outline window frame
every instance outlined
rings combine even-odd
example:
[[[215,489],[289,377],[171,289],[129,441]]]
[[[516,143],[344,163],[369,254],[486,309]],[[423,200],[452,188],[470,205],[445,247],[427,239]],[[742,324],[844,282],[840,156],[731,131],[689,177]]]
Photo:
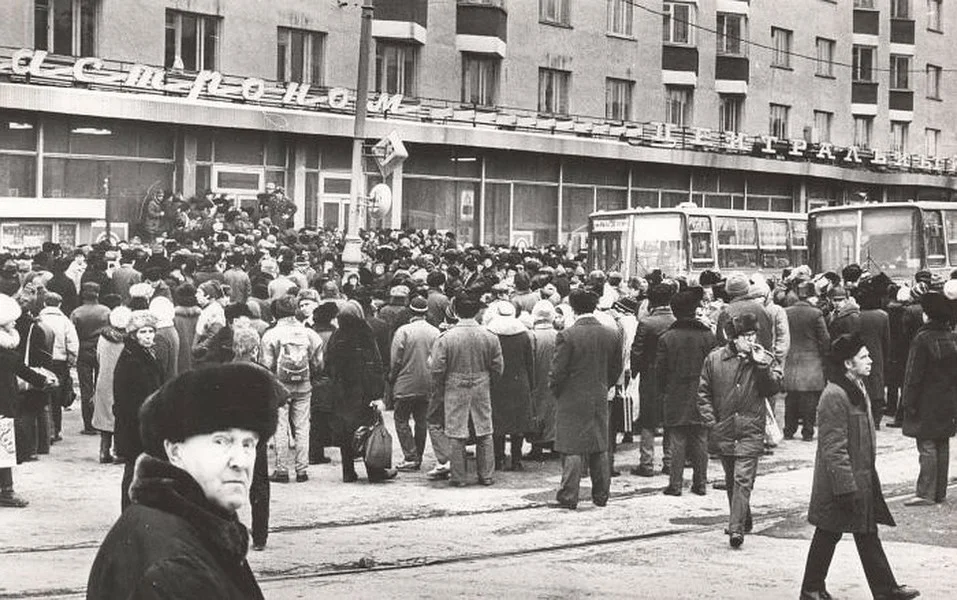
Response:
[[[418,87],[418,69],[419,65],[418,52],[418,46],[415,44],[382,39],[376,39],[374,61],[375,59],[374,90],[380,93],[399,94],[409,97],[415,97]],[[389,65],[385,63],[394,59],[396,90],[388,89],[388,71]]]
[[[607,9],[606,16],[606,33],[609,35],[623,37],[631,39],[635,39],[634,26],[634,5],[633,0],[607,0],[606,5]]]
[[[890,0],[890,19],[908,20],[912,20],[913,16],[913,12],[911,9],[911,0]]]
[[[748,20],[746,15],[734,13],[726,13],[718,12],[716,16],[716,53],[720,56],[747,56],[748,40]],[[738,20],[740,33],[737,37],[728,35],[728,24],[729,20]],[[737,51],[728,50],[728,41],[735,41],[738,45]]]
[[[926,94],[927,98],[935,100],[941,100],[940,89],[940,84],[942,72],[942,67],[928,63],[925,68],[925,74],[927,87]],[[933,72],[933,78],[931,75]]]
[[[696,44],[695,27],[697,14],[697,5],[689,2],[669,1],[664,1],[662,11],[662,44],[689,47],[694,47]],[[687,40],[683,41],[676,39],[676,31],[678,24],[685,24],[686,30]],[[675,19],[675,8],[680,8],[688,11],[688,18],[685,20]]]
[[[815,75],[819,77],[834,78],[834,57],[836,49],[836,40],[822,37],[816,37],[815,44],[817,57]],[[822,49],[826,49],[827,56],[826,59],[822,58]]]
[[[491,55],[462,52],[461,99],[462,103],[477,106],[495,106],[498,100],[501,59]],[[479,103],[472,100],[476,95],[472,93],[473,87],[473,78],[476,74],[478,78],[479,96],[488,96],[488,102],[482,102],[483,98],[479,97]],[[469,68],[471,66],[475,66],[475,73]],[[486,72],[487,68],[491,73]]]
[[[874,10],[875,8],[874,4],[874,0],[854,0],[853,4],[853,8],[856,9]]]
[[[872,143],[874,117],[866,115],[853,115],[853,137],[854,147],[869,149]]]
[[[927,0],[927,7],[926,11],[927,17],[927,30],[938,33],[943,33],[942,4],[944,0]]]
[[[174,34],[174,59],[172,64],[166,64],[166,59],[169,55],[168,38],[164,46],[164,66],[168,68],[177,69],[176,58],[183,64],[182,70],[192,72],[199,72],[204,70],[217,71],[219,67],[221,40],[220,26],[222,22],[222,18],[216,15],[166,8],[165,17],[166,17],[164,33],[168,35],[170,28],[170,17],[175,18],[172,27]],[[188,68],[182,54],[183,36],[183,17],[191,17],[196,19],[196,37],[195,64],[193,69]],[[212,59],[213,65],[207,64],[207,37],[212,37],[214,42]],[[208,35],[207,28],[209,24],[215,25],[215,30],[212,36]]]
[[[890,129],[889,142],[891,151],[897,152],[901,154],[906,154],[909,144],[909,122],[905,121],[898,121],[892,120],[890,123]]]
[[[719,105],[718,126],[720,133],[729,132],[740,133],[743,119],[744,110],[745,96],[737,94],[719,94]],[[733,125],[730,129],[727,125],[729,113],[734,116],[729,120],[733,121]]]
[[[932,157],[938,156],[940,145],[941,130],[936,128],[925,127],[924,131],[925,135],[924,152],[925,156]],[[931,145],[933,146],[933,151],[931,151]],[[933,144],[930,143],[933,139]]]
[[[539,19],[540,23],[567,27],[571,27],[570,15],[571,13],[571,0],[539,0]]]
[[[909,91],[910,75],[910,62],[912,57],[907,55],[895,54],[890,54],[889,89],[894,90]]]
[[[320,86],[324,85],[325,77],[325,46],[326,32],[279,26],[277,30],[277,81],[304,83]],[[295,63],[293,55],[294,49],[293,39],[295,35],[302,35],[302,50],[301,67],[302,73],[297,80],[291,72]],[[317,60],[316,49],[317,41],[319,46],[318,53],[318,66],[315,64]],[[284,46],[284,51],[280,51]]]
[[[813,128],[814,133],[813,140],[816,143],[827,143],[831,142],[831,137],[834,113],[829,111],[813,110],[814,123]],[[825,135],[822,136],[819,125],[819,117],[823,117],[826,125],[825,124],[824,131]]]
[[[52,54],[63,54],[56,51],[57,33],[56,29],[57,3],[70,5],[70,49],[69,56],[96,56],[98,47],[99,22],[101,9],[101,0],[34,0],[34,30],[33,35],[35,48],[39,50],[45,50]],[[84,16],[89,16],[91,33],[88,43],[88,48],[84,50]],[[41,11],[44,15],[43,20],[43,43],[40,45],[39,31]],[[90,9],[91,14],[85,15],[84,8]]]
[[[571,75],[570,71],[541,67],[539,67],[538,110],[539,114],[565,116],[569,115],[568,104]],[[548,91],[551,86],[552,92]],[[548,109],[551,103],[552,108]]]
[[[773,50],[771,64],[773,68],[792,69],[791,59],[793,44],[793,31],[788,29],[772,26],[771,29],[771,38]],[[783,49],[778,46],[781,41],[786,48]]]
[[[875,82],[874,74],[877,68],[876,62],[877,50],[875,46],[861,45],[855,44],[852,48],[852,82],[871,83]],[[866,68],[867,78],[861,76],[865,70],[862,65],[863,53],[868,52],[870,59],[870,63]]]
[[[605,119],[615,121],[628,121],[632,119],[634,81],[620,78],[606,77],[605,96]],[[614,106],[621,106],[620,114],[616,116]]]
[[[684,128],[692,126],[693,116],[694,88],[689,86],[665,85],[665,123],[669,123],[677,127]],[[680,112],[679,119],[676,120],[671,118]],[[674,112],[677,108],[678,113]]]
[[[785,140],[789,139],[789,119],[791,106],[777,103],[769,103],[769,135],[773,136],[781,140]],[[776,112],[783,113],[783,118],[781,114],[775,115]]]

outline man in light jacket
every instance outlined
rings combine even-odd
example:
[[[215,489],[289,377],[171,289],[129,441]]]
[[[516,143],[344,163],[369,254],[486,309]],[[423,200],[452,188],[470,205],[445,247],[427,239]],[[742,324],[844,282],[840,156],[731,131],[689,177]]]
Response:
[[[54,292],[48,292],[44,299],[44,307],[39,314],[39,321],[50,328],[54,334],[51,369],[57,377],[60,385],[51,398],[51,410],[53,421],[52,441],[62,441],[62,408],[72,404],[73,389],[71,369],[76,366],[79,350],[79,339],[75,325],[70,320],[61,310],[62,297]]]

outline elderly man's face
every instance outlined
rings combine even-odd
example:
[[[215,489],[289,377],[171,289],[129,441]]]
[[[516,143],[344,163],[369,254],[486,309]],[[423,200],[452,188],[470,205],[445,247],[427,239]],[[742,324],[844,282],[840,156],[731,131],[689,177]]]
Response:
[[[171,464],[186,471],[197,481],[210,502],[228,511],[235,512],[247,503],[258,441],[258,434],[249,430],[233,428],[226,430],[192,436],[182,442],[166,442],[166,450]]]

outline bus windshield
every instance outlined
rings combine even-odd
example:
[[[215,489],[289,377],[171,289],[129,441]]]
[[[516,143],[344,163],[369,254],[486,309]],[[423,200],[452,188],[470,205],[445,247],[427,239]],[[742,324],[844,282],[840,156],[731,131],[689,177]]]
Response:
[[[656,214],[654,215],[637,215],[635,222],[635,243],[636,273],[642,277],[657,268],[668,274],[674,274],[687,271],[685,252],[682,243],[682,214]]]
[[[877,269],[891,276],[911,276],[920,269],[920,231],[918,227],[919,214],[917,208],[871,208],[862,210],[860,262],[864,269]]]

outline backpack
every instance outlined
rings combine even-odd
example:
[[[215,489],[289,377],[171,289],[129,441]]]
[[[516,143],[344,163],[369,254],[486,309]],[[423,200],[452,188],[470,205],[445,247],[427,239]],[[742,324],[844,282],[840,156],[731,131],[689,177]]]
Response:
[[[308,383],[310,379],[310,345],[308,336],[305,331],[294,331],[286,333],[280,343],[276,366],[276,374],[279,381],[285,384],[293,384]]]

